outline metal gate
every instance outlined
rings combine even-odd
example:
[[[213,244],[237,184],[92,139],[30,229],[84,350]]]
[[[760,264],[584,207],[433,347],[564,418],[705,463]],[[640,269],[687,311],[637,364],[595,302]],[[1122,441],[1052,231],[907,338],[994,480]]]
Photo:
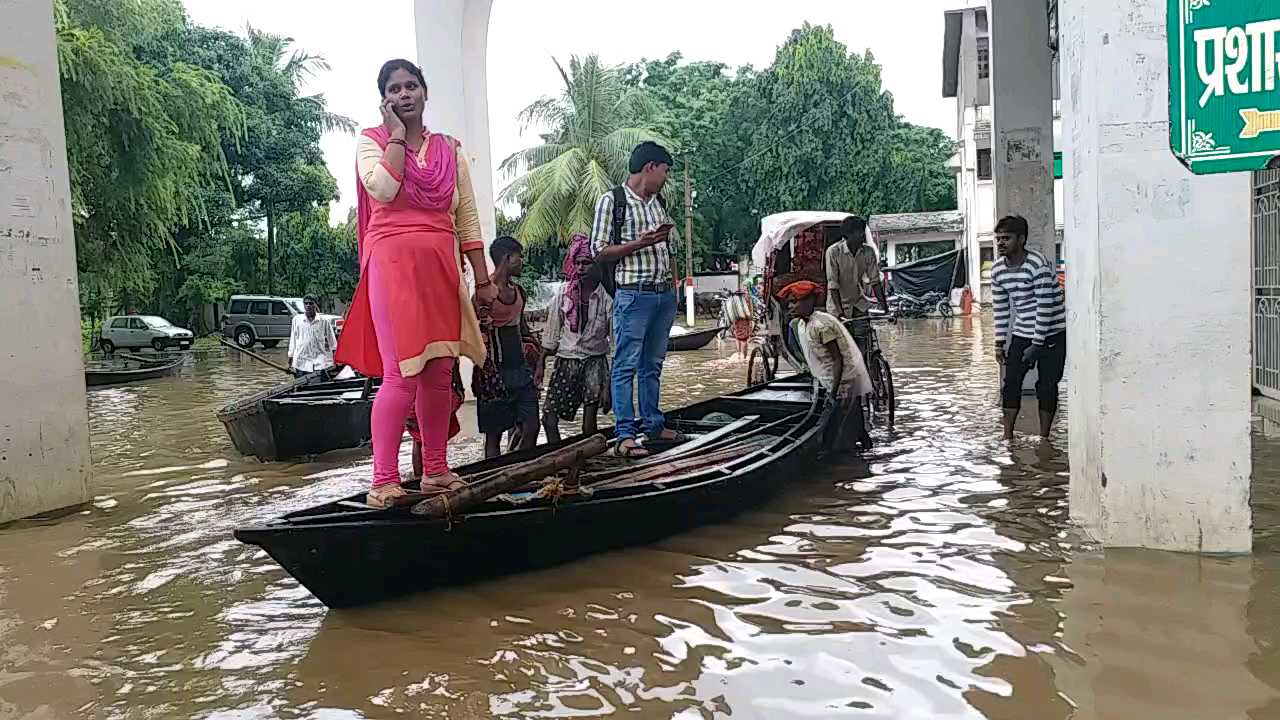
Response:
[[[1254,295],[1253,356],[1254,364],[1254,383],[1264,395],[1280,401],[1280,170],[1267,170],[1254,173],[1252,194]]]

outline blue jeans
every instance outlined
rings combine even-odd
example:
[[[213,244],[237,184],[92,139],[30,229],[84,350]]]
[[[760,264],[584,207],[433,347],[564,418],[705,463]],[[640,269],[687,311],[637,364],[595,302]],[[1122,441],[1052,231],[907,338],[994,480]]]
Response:
[[[659,408],[661,372],[666,353],[670,330],[677,312],[676,299],[673,292],[655,293],[618,288],[615,295],[613,329],[616,348],[612,372],[612,401],[618,439],[636,438],[641,432],[651,437],[657,436],[664,428],[664,417]],[[638,378],[640,415],[637,421],[633,402],[633,387]]]

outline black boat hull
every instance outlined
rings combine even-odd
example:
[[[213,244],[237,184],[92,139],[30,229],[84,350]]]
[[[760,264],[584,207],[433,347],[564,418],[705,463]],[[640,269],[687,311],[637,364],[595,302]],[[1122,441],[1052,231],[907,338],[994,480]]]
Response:
[[[154,379],[171,375],[177,373],[183,363],[183,359],[179,358],[162,365],[132,369],[117,370],[99,369],[85,369],[85,382],[87,387],[95,387],[130,383]]]
[[[336,450],[362,447],[370,442],[370,417],[374,393],[360,397],[364,379],[329,381],[318,372],[316,376],[289,382],[223,409],[218,415],[238,451],[266,462],[316,455]]]
[[[776,449],[745,461],[731,473],[704,470],[693,483],[669,487],[649,485],[637,492],[599,493],[589,499],[563,502],[555,507],[523,507],[473,514],[452,523],[419,519],[407,514],[374,513],[371,520],[291,524],[290,518],[306,518],[307,510],[266,525],[236,529],[236,539],[260,547],[329,608],[356,606],[463,582],[553,565],[594,553],[651,542],[691,528],[722,521],[757,504],[796,478],[818,456],[826,423],[826,408],[817,402],[783,404],[772,409],[777,416],[806,411],[805,425]],[[725,407],[727,398],[691,407],[682,412],[697,416]],[[534,457],[546,450],[546,446],[500,459],[508,463]],[[498,465],[492,461],[457,470],[463,475],[479,473]],[[746,411],[751,405],[744,402],[737,407]]]
[[[724,328],[718,327],[710,329],[693,332],[682,335],[670,337],[668,343],[668,352],[692,351],[701,349],[710,343]]]

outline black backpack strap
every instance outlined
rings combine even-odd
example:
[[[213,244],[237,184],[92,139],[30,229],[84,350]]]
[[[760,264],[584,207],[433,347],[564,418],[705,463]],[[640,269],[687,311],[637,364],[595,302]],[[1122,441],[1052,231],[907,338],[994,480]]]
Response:
[[[620,185],[612,189],[613,208],[612,211],[612,222],[610,238],[610,244],[621,244],[623,228],[626,220],[627,204],[624,188]]]
[[[611,227],[609,241],[610,245],[623,244],[622,235],[627,213],[627,203],[625,191],[621,185],[611,189],[613,204],[611,219]],[[602,271],[601,283],[610,297],[616,295],[616,275],[617,261],[612,262],[602,262]]]

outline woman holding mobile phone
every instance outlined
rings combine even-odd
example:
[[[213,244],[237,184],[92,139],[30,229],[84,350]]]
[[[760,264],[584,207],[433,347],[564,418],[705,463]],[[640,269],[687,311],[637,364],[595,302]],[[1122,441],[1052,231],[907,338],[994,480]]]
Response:
[[[422,441],[423,491],[452,489],[462,484],[447,462],[447,441],[458,429],[452,385],[453,370],[459,356],[483,363],[485,348],[463,271],[464,255],[475,273],[476,303],[492,303],[496,291],[489,278],[468,163],[457,140],[428,130],[423,121],[428,88],[420,68],[405,59],[385,62],[377,78],[382,125],[362,131],[358,148],[358,235],[361,269],[359,282],[335,358],[366,375],[384,377],[372,409],[373,481],[367,502],[374,507],[388,507],[415,499],[400,486],[399,449],[407,419],[412,409]]]

